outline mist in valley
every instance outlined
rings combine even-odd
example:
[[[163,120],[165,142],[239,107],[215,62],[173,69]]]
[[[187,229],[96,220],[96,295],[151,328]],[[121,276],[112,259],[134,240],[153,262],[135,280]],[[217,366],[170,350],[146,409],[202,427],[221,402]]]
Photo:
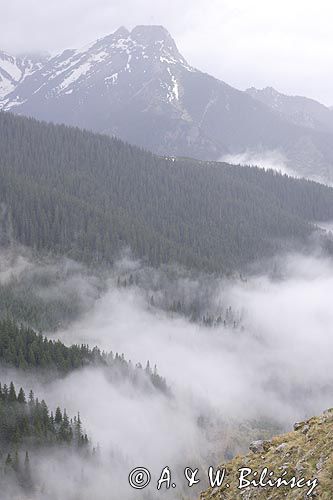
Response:
[[[156,363],[159,374],[165,377],[168,388],[167,394],[148,383],[134,385],[130,379],[111,377],[107,370],[92,366],[46,381],[39,376],[11,369],[2,369],[2,381],[12,380],[27,391],[31,388],[40,399],[45,399],[52,409],[59,405],[73,416],[79,411],[92,444],[100,451],[90,461],[74,454],[52,451],[45,456],[37,453],[31,457],[40,491],[35,498],[59,499],[112,498],[117,495],[124,499],[156,497],[156,484],[163,467],[169,465],[177,488],[172,494],[196,498],[197,492],[205,487],[206,469],[247,449],[250,441],[290,429],[293,422],[320,412],[332,405],[333,370],[331,361],[333,321],[330,294],[333,284],[333,266],[331,260],[320,255],[306,256],[293,254],[276,258],[271,264],[271,272],[263,275],[224,279],[214,276],[190,275],[183,270],[174,270],[172,274],[150,269],[128,258],[119,261],[114,270],[104,277],[104,288],[89,307],[67,326],[48,335],[69,345],[73,343],[95,345],[108,352],[124,353],[126,359],[145,367],[148,360],[152,371]],[[237,322],[214,322],[210,327],[179,312],[157,306],[159,299],[171,295],[182,303],[201,302],[202,311],[224,318],[230,307]],[[152,474],[151,485],[140,492],[129,487],[127,478],[130,471],[139,466],[148,468]],[[186,465],[199,468],[202,481],[195,492],[186,487],[183,470]],[[31,262],[20,270],[21,275],[33,268]],[[49,297],[56,293],[58,283],[49,288]],[[84,285],[82,289],[91,297],[91,286]],[[121,286],[126,278],[131,286]],[[82,283],[86,283],[87,277],[82,273]]]
[[[211,1],[208,7],[198,0],[171,2],[90,0],[52,3],[14,0],[1,7],[0,54],[0,500],[157,500],[321,498],[333,498],[333,360],[333,163],[332,50],[331,7],[290,3]],[[224,467],[221,484],[208,481],[210,468]],[[307,496],[302,487],[310,481],[314,486]],[[241,487],[242,466],[249,471]]]

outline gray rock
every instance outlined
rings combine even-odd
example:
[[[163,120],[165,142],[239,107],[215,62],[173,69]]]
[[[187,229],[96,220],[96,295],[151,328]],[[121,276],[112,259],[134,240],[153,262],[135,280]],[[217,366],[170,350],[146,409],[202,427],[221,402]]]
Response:
[[[251,443],[249,447],[250,450],[255,453],[261,453],[268,450],[270,446],[271,442],[266,440],[256,440]]]
[[[305,422],[303,421],[299,422],[296,422],[293,427],[294,431],[298,431],[298,430],[302,429],[303,426],[304,428]]]
[[[283,450],[287,447],[287,443],[281,443],[276,449],[276,451],[280,453],[280,452],[285,451]]]

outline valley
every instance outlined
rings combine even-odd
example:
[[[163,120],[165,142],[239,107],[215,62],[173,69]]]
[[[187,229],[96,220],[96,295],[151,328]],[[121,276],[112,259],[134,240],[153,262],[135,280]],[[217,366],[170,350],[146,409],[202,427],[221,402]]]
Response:
[[[330,64],[332,53],[331,7],[253,1],[189,2],[154,2],[71,0],[51,3],[14,0],[1,8],[0,30],[0,500],[173,500],[332,499],[333,301],[333,124]]]

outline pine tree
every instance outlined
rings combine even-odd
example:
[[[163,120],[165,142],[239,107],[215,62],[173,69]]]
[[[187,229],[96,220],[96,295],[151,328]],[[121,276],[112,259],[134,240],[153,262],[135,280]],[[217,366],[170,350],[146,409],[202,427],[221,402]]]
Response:
[[[24,467],[22,477],[22,481],[24,489],[29,492],[33,490],[33,484],[31,472],[30,461],[29,455],[28,451],[26,451],[25,456]]]
[[[22,386],[19,391],[18,398],[17,396],[17,401],[22,404],[25,404],[26,402],[25,394],[22,388]]]
[[[11,382],[10,385],[8,399],[8,401],[12,403],[17,401],[17,398],[15,388],[13,382]]]
[[[55,418],[54,420],[57,425],[61,424],[62,420],[62,415],[61,410],[58,406],[56,409]]]

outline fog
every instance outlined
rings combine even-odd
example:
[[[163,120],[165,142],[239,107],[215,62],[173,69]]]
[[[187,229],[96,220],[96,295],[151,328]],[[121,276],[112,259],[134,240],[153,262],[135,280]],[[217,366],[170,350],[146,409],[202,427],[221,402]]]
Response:
[[[89,311],[97,299],[105,289],[104,276],[91,271],[82,265],[70,259],[61,257],[55,258],[47,255],[36,257],[30,250],[18,245],[11,245],[6,249],[1,249],[0,256],[0,316],[9,313],[18,321],[27,322],[37,330],[49,328],[56,329],[69,323],[83,313]],[[9,303],[11,307],[6,311]]]
[[[269,169],[277,171],[283,174],[287,174],[294,177],[300,177],[288,165],[288,159],[278,150],[255,151],[247,150],[245,152],[237,154],[230,154],[224,155],[221,159],[221,161],[234,165],[249,166],[253,167],[254,166],[265,169]]]
[[[332,349],[333,315],[330,293],[333,287],[333,266],[331,260],[316,256],[288,255],[276,259],[271,264],[271,273],[240,279],[214,279],[210,302],[239,311],[242,324],[234,328],[219,325],[210,328],[151,306],[141,286],[116,287],[116,274],[127,267],[131,272],[140,271],[140,262],[125,261],[107,280],[107,291],[97,299],[89,311],[67,327],[52,335],[67,344],[83,342],[121,353],[134,362],[157,364],[159,373],[165,377],[171,393],[166,395],[154,390],[147,392],[125,380],[116,382],[109,379],[104,369],[90,367],[46,384],[35,377],[11,370],[1,374],[1,379],[13,380],[27,390],[32,387],[40,399],[44,398],[52,409],[59,404],[72,415],[79,411],[92,443],[100,445],[100,455],[97,462],[86,461],[74,456],[65,457],[58,453],[32,458],[38,465],[39,482],[44,488],[40,498],[47,499],[123,498],[153,498],[159,473],[166,465],[170,466],[177,483],[173,498],[178,498],[186,483],[182,473],[184,466],[200,467],[202,478],[208,465],[217,465],[237,452],[246,450],[251,440],[290,429],[293,422],[323,411],[332,405],[333,381]],[[128,472],[136,466],[144,466],[152,471],[152,484],[141,492],[130,489],[127,480]],[[196,277],[192,275],[181,282],[181,290],[188,283],[189,294],[195,290]],[[159,271],[150,270],[159,281]],[[190,497],[191,490],[184,488],[185,494]]]
[[[209,405],[223,410],[223,415],[252,418],[261,415],[278,416],[281,422],[288,423],[291,418],[313,410],[314,399],[319,398],[315,410],[330,403],[317,390],[316,384],[323,387],[330,384],[328,378],[330,372],[332,338],[330,332],[333,321],[333,312],[330,306],[330,293],[333,283],[332,261],[311,257],[293,255],[274,262],[274,278],[267,276],[253,277],[245,281],[221,281],[220,290],[216,291],[217,301],[222,297],[224,303],[243,311],[243,328],[236,331],[218,327],[210,329],[199,326],[181,318],[169,318],[167,314],[152,311],[147,308],[138,288],[121,290],[112,287],[97,303],[93,313],[57,336],[66,343],[85,342],[98,345],[107,350],[122,352],[130,359],[157,363],[158,368],[174,390],[190,391],[198,398],[203,398]],[[302,398],[301,392],[311,390],[315,391],[310,401]],[[288,393],[295,391],[300,394],[300,399],[293,397],[289,402]]]
[[[300,176],[297,172],[293,170],[291,161],[287,159],[285,155],[280,150],[276,149],[274,150],[247,150],[241,153],[233,154],[227,154],[221,157],[220,161],[234,165],[257,167],[267,170],[273,170],[286,175],[296,178],[300,178]],[[333,184],[319,175],[302,176],[303,177],[319,183],[325,184],[329,186]]]

